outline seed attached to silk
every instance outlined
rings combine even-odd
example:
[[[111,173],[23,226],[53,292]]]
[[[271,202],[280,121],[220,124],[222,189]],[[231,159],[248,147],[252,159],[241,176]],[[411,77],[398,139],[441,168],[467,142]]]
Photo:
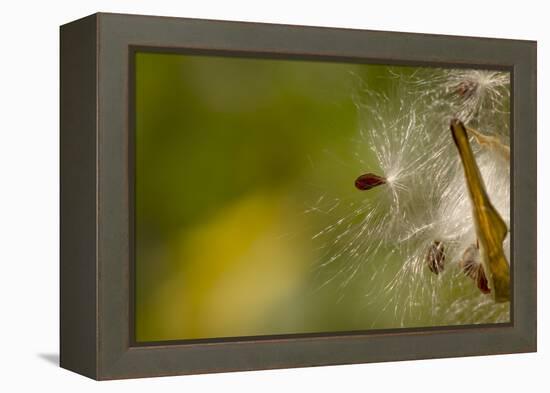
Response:
[[[491,291],[488,285],[488,281],[483,268],[480,257],[479,248],[478,244],[472,244],[465,250],[459,263],[459,265],[465,274],[473,280],[474,280],[478,288],[482,293],[487,294],[491,292]]]
[[[380,185],[386,184],[387,180],[383,177],[376,175],[372,173],[368,173],[360,176],[355,180],[355,187],[360,190],[369,190]]]
[[[444,246],[442,242],[435,240],[430,246],[427,253],[426,258],[426,262],[430,271],[434,273],[434,274],[438,274],[443,271],[445,266],[444,264],[446,255],[445,254],[445,250]]]
[[[470,80],[466,80],[459,83],[456,87],[456,88],[455,92],[461,97],[467,99],[473,95],[477,90],[479,86],[476,82]]]

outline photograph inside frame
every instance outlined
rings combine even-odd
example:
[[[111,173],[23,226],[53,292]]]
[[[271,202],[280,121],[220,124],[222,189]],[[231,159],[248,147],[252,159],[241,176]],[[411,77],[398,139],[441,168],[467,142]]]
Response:
[[[136,342],[183,340],[489,324],[510,322],[510,72],[500,70],[383,65],[316,60],[252,58],[139,51],[135,54],[133,111],[135,152],[134,251],[134,333]]]

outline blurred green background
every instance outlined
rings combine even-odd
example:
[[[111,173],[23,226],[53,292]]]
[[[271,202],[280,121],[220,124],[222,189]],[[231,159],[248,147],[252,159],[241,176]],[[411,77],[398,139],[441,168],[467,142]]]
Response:
[[[364,294],[381,292],[372,279],[374,267],[363,266],[352,281],[342,289],[342,278],[324,285],[347,261],[338,261],[323,269],[318,268],[330,252],[323,243],[314,241],[311,237],[335,221],[333,214],[305,214],[322,197],[329,200],[357,201],[370,195],[356,191],[353,180],[365,170],[352,155],[358,138],[358,116],[353,97],[358,91],[360,82],[368,83],[370,89],[382,92],[390,88],[386,66],[288,60],[257,59],[151,53],[136,53],[136,340],[148,341],[316,332],[360,330],[375,327],[392,327],[393,315],[383,312],[387,300],[382,296],[366,299]],[[394,275],[399,265],[396,261],[377,275],[381,286]],[[368,162],[372,157],[361,157]]]

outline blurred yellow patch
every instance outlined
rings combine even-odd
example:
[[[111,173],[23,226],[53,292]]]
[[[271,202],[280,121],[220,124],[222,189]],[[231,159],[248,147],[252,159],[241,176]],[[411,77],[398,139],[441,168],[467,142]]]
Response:
[[[238,200],[222,209],[202,225],[193,230],[181,234],[175,244],[177,258],[181,267],[177,273],[159,289],[147,313],[148,318],[155,318],[148,323],[157,326],[154,337],[146,337],[138,331],[138,340],[143,341],[172,339],[176,337],[193,338],[271,334],[277,327],[269,326],[270,314],[274,308],[292,300],[302,284],[311,260],[304,242],[302,215],[294,208],[284,203],[282,197],[258,193]]]

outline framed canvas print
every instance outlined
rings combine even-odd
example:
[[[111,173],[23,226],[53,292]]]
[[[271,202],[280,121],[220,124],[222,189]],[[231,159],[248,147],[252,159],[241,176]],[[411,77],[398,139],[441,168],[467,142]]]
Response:
[[[99,13],[61,26],[61,366],[96,379],[109,379],[536,351],[536,42],[524,41],[232,22]]]

